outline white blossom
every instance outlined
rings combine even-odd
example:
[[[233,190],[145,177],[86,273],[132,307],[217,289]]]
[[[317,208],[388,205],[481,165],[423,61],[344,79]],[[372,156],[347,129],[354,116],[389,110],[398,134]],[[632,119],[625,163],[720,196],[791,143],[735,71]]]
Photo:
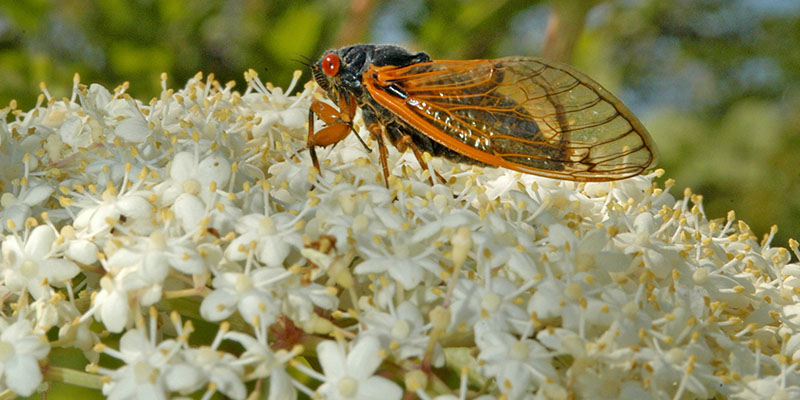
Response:
[[[126,332],[120,340],[119,350],[105,349],[106,353],[124,362],[125,365],[113,371],[105,371],[111,379],[103,387],[103,394],[112,399],[167,399],[169,390],[165,377],[169,375],[170,370],[180,359],[176,356],[180,350],[180,344],[172,340],[167,340],[157,344],[152,338],[148,338],[141,329],[133,329]]]
[[[661,170],[617,182],[579,183],[548,179],[499,168],[467,166],[433,156],[424,172],[411,152],[388,151],[389,186],[385,185],[377,146],[357,112],[351,134],[337,145],[316,149],[322,171],[313,170],[306,138],[310,103],[324,100],[312,83],[295,93],[299,72],[285,91],[261,80],[249,70],[242,91],[198,74],[180,88],[170,89],[164,74],[161,93],[149,103],[132,98],[124,84],[113,90],[74,79],[72,96],[55,99],[45,88],[33,109],[0,108],[0,239],[2,250],[0,293],[0,386],[19,395],[32,396],[44,380],[81,382],[84,378],[110,398],[213,397],[287,399],[305,398],[401,398],[406,391],[422,399],[467,399],[602,398],[795,398],[800,379],[795,360],[800,354],[800,245],[792,239],[787,249],[773,245],[776,227],[761,239],[732,212],[722,219],[708,219],[699,194],[673,192],[674,180],[654,184]],[[84,371],[60,365],[49,349],[76,348],[90,360]],[[121,367],[110,370],[104,356],[116,358]],[[195,330],[217,329],[215,337]]]
[[[280,310],[280,300],[272,294],[271,286],[277,286],[288,276],[288,272],[281,268],[261,268],[249,273],[237,273],[231,272],[221,274],[215,277],[212,283],[215,290],[205,297],[200,310],[203,317],[211,321],[219,321],[231,315],[234,311],[238,310],[240,314],[248,323],[252,323],[257,316],[260,323],[269,325],[274,321]]]
[[[378,340],[370,335],[358,340],[347,352],[341,343],[330,341],[324,341],[318,345],[317,350],[324,375],[324,383],[318,388],[318,392],[327,399],[361,399],[365,400],[379,398],[390,400],[402,398],[402,391],[399,386],[383,377],[373,375],[380,364],[382,359]]]
[[[426,347],[430,339],[428,335],[431,326],[425,322],[417,306],[409,302],[403,302],[390,312],[383,312],[376,310],[370,310],[366,312],[362,319],[367,327],[366,334],[375,335],[380,340],[383,347],[389,349],[396,359],[400,360],[415,357],[424,358]],[[435,352],[433,365],[439,367],[445,362],[441,347],[437,345]]]
[[[510,399],[521,399],[531,392],[536,391],[546,383],[552,386],[558,383],[558,378],[556,370],[552,363],[553,355],[539,342],[529,339],[521,339],[500,330],[488,321],[481,321],[476,326],[476,343],[480,351],[478,358],[482,363],[481,369],[488,376],[494,377],[502,392],[506,393]]]
[[[10,290],[18,292],[24,290],[37,299],[48,295],[51,289],[50,285],[57,285],[61,286],[80,272],[79,267],[73,262],[60,257],[56,244],[56,234],[51,226],[39,225],[27,234],[25,239],[15,235],[6,236],[2,243],[3,265],[3,277],[4,283]]]
[[[30,321],[23,319],[10,323],[4,319],[0,319],[0,376],[3,386],[22,396],[30,396],[42,381],[43,376],[38,362],[46,357],[50,350],[50,346],[43,333],[34,331]]]

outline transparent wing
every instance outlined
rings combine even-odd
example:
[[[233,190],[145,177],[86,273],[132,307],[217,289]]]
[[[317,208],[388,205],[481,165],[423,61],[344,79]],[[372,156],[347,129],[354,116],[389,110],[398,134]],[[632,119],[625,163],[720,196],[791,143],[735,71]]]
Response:
[[[363,76],[364,85],[376,101],[428,136],[455,151],[482,162],[524,172],[555,178],[579,181],[600,181],[621,179],[637,175],[656,163],[656,151],[649,133],[625,105],[596,82],[567,65],[534,58],[513,57],[493,60],[451,61],[435,61],[403,67],[371,67]]]

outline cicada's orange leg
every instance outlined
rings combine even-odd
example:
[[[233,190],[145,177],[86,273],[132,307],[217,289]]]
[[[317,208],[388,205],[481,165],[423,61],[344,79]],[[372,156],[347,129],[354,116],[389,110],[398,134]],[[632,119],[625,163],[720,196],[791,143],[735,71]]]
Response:
[[[409,135],[405,134],[395,144],[399,152],[403,153],[407,148],[411,148],[418,162],[423,170],[429,170],[427,164],[423,158],[422,154],[417,146],[413,141],[413,138]],[[433,172],[444,184],[446,181],[437,171],[433,170]],[[433,176],[429,176],[429,181],[431,185],[435,185],[433,178]]]
[[[338,142],[344,139],[353,128],[353,118],[357,107],[354,99],[350,96],[340,95],[339,100],[340,111],[329,105],[321,101],[313,101],[309,111],[309,130],[307,138],[307,144],[313,164],[317,171],[321,171],[320,165],[315,150],[316,146],[324,147]],[[318,115],[321,120],[327,125],[318,132],[314,132],[314,115]]]
[[[383,131],[384,127],[377,123],[373,123],[367,127],[372,137],[376,140],[378,147],[379,152],[379,156],[381,163],[385,184],[388,189],[389,187],[388,178],[389,174],[388,167],[388,151],[383,138]]]
[[[309,130],[307,138],[307,145],[314,167],[321,173],[321,168],[316,154],[315,147],[320,146],[324,147],[345,139],[351,128],[351,123],[345,123],[340,120],[339,113],[336,109],[325,103],[318,101],[313,101],[309,111]],[[321,120],[326,123],[326,127],[317,132],[314,132],[314,114],[319,116]]]

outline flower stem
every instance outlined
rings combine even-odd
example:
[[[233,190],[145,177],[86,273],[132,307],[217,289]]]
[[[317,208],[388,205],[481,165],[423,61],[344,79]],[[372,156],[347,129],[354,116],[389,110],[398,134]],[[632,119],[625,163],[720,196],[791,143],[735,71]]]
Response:
[[[103,384],[101,375],[94,374],[56,366],[50,366],[47,370],[44,377],[44,381],[56,381],[88,388],[97,389],[101,389]]]

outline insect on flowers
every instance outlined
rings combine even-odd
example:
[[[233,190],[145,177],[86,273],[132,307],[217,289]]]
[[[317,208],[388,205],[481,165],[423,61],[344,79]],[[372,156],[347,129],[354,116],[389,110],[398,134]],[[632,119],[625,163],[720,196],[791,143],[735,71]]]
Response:
[[[511,57],[489,60],[432,60],[425,52],[413,53],[397,46],[362,44],[327,51],[311,68],[314,79],[340,110],[320,101],[313,101],[310,110],[307,142],[314,167],[321,170],[314,147],[330,145],[342,140],[353,130],[353,119],[357,108],[361,108],[364,122],[377,143],[385,182],[388,188],[387,150],[384,137],[401,152],[410,148],[423,169],[428,169],[422,152],[457,162],[485,166],[495,166],[551,178],[579,181],[605,181],[622,179],[637,175],[654,165],[657,157],[653,140],[642,124],[622,102],[596,82],[568,65],[532,57]],[[327,125],[316,132],[314,127],[314,114]]]

